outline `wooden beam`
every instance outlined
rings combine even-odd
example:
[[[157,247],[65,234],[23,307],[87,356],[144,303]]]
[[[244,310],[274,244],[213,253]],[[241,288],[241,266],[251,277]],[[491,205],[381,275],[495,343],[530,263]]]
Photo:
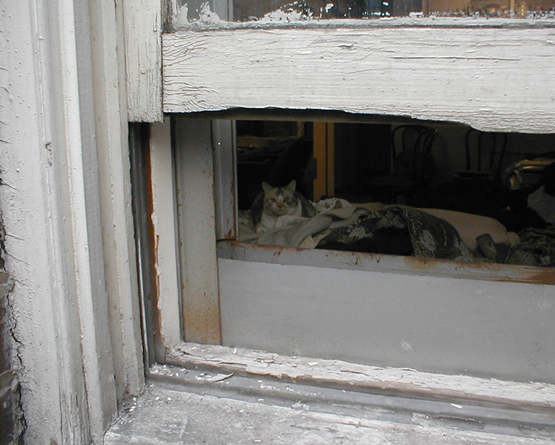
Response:
[[[160,122],[162,118],[161,97],[161,31],[162,18],[161,13],[161,0],[123,0],[125,31],[125,54],[127,73],[127,88],[128,120],[132,122]]]
[[[335,195],[335,128],[334,123],[326,123],[326,142],[327,140],[326,149],[326,192],[327,196],[332,197]]]
[[[335,195],[335,155],[334,132],[334,123],[313,122],[313,156],[316,161],[316,177],[313,183],[313,200],[317,201],[324,195],[330,197]]]
[[[186,343],[177,346],[168,352],[168,359],[170,363],[190,369],[208,369],[221,375],[232,374],[236,376],[249,375],[255,378],[274,378],[279,380],[308,383],[315,386],[331,386],[348,390],[369,392],[376,391],[405,396],[411,395],[424,399],[443,400],[492,404],[498,407],[513,407],[520,410],[529,410],[550,414],[555,407],[555,385],[547,383],[504,380],[456,374],[445,374],[426,372],[408,368],[381,367],[343,361],[318,358],[307,356],[291,356],[251,349],[221,346],[211,346]],[[154,370],[154,375],[165,376],[172,376],[167,369],[159,368]]]
[[[125,56],[118,49],[123,43],[123,22],[121,5],[115,2],[89,1],[89,7],[92,35],[92,67],[96,129],[95,133],[99,167],[98,172],[102,226],[103,252],[105,264],[105,276],[110,308],[109,313],[118,401],[130,394],[139,394],[144,386],[143,351],[141,338],[140,315],[138,298],[135,240],[132,211],[129,205],[131,190],[129,151],[128,142],[127,99],[125,85]]]
[[[313,157],[316,163],[316,176],[313,182],[313,200],[316,201],[320,200],[322,196],[326,194],[326,162],[327,158],[326,151],[326,125],[328,124],[321,122],[315,122],[313,125]]]
[[[532,133],[555,133],[555,69],[551,41],[555,24],[552,20],[536,26],[527,21],[521,25],[507,26],[501,21],[476,21],[476,26],[458,22],[422,19],[420,26],[367,26],[296,29],[233,29],[225,32],[203,31],[185,31],[163,35],[164,111],[179,113],[225,110],[235,108],[259,109],[263,108],[337,110],[355,113],[409,117],[419,119],[461,122],[486,131],[516,131]]]

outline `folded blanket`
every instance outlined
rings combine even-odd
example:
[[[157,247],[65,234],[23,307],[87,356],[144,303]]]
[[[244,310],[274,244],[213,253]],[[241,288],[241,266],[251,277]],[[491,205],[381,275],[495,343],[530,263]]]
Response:
[[[407,207],[387,207],[380,210],[372,210],[365,206],[360,207],[341,200],[330,199],[317,204],[317,208],[322,212],[311,218],[296,217],[284,223],[281,229],[263,232],[255,240],[251,229],[249,241],[255,241],[260,244],[313,248],[324,242],[337,242],[347,245],[358,242],[363,239],[372,239],[377,231],[390,228],[408,230],[413,253],[417,256],[472,261],[472,254],[453,226],[444,220],[419,210]]]
[[[331,198],[314,204],[319,213],[311,218],[284,216],[277,229],[255,234],[249,215],[243,215],[240,219],[240,240],[259,244],[311,248],[322,248],[405,255],[470,262],[483,261],[542,266],[553,266],[555,262],[555,226],[545,229],[527,229],[518,235],[507,231],[503,225],[491,218],[438,209],[419,209],[405,206],[385,205],[379,203],[353,204],[341,199]]]
[[[446,221],[423,211],[414,208],[393,206],[380,210],[373,211],[369,210],[360,213],[358,221],[331,231],[327,239],[348,243],[358,241],[362,238],[371,238],[382,229],[407,229],[413,254],[420,257],[457,260],[462,261],[475,261],[469,248],[465,245],[456,229]]]

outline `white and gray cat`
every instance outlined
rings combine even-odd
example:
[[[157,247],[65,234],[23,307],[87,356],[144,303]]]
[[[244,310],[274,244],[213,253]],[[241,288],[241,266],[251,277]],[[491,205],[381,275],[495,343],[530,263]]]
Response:
[[[295,190],[297,181],[293,180],[284,187],[274,187],[264,182],[262,184],[262,192],[257,195],[251,207],[251,214],[256,232],[259,233],[270,230],[282,229],[304,218],[310,218],[316,215],[316,208],[304,196]]]

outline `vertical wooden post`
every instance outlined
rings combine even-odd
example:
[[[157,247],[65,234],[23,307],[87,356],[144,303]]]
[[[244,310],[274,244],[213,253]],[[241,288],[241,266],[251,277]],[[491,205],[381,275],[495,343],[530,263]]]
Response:
[[[316,177],[313,184],[313,200],[317,201],[323,196],[333,196],[335,191],[334,175],[335,165],[334,132],[334,123],[315,122],[313,128],[313,156],[316,161]]]
[[[326,192],[327,196],[332,197],[335,195],[335,128],[334,123],[327,123],[326,126],[327,154],[326,173],[327,177],[326,184]]]
[[[316,176],[313,183],[313,200],[318,201],[326,192],[326,123],[318,122],[314,122],[313,129],[313,156],[316,162]]]
[[[171,142],[170,119],[166,118],[163,123],[151,125],[150,138],[149,163],[152,210],[151,218],[153,229],[153,254],[155,281],[155,304],[159,314],[157,318],[159,333],[162,343],[166,346],[172,346],[180,342],[182,338],[182,332],[180,322],[180,291],[179,287],[177,233],[176,181],[174,175],[173,156]]]
[[[127,90],[128,120],[132,122],[160,122],[163,118],[161,106],[162,85],[161,74],[161,25],[162,21],[160,0],[127,0],[123,2],[125,33],[125,53],[127,76]]]
[[[216,250],[216,223],[215,218],[213,153],[210,120],[175,118],[175,142],[177,181],[177,204],[179,223],[179,236],[182,308],[185,341],[215,344],[221,343],[219,292]]]
[[[216,210],[216,232],[218,240],[227,239],[238,239],[238,208],[236,200],[237,196],[237,165],[235,150],[235,122],[227,120],[214,120],[211,124],[211,130],[213,151],[214,167],[214,187]]]

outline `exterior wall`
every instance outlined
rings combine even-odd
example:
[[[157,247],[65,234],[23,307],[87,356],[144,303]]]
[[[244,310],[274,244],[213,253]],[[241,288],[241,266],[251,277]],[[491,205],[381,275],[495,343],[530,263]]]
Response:
[[[11,358],[21,385],[21,404],[24,414],[24,443],[83,444],[102,443],[104,432],[116,415],[118,404],[124,396],[140,392],[144,383],[136,289],[135,258],[131,220],[127,155],[126,113],[122,116],[120,71],[118,56],[118,12],[111,2],[58,0],[50,2],[33,0],[25,2],[7,2],[0,11],[0,48],[1,144],[0,167],[2,174],[0,197],[6,231],[5,266],[14,284],[10,294],[10,310],[13,317],[12,338],[17,338],[17,355]]]
[[[13,336],[14,321],[12,317],[10,306],[10,299],[14,284],[4,269],[4,244],[5,234],[0,210],[0,424],[2,428],[0,442],[5,443],[16,443],[22,435],[25,425],[21,408],[21,388],[17,376],[17,361],[18,349],[17,338]]]

